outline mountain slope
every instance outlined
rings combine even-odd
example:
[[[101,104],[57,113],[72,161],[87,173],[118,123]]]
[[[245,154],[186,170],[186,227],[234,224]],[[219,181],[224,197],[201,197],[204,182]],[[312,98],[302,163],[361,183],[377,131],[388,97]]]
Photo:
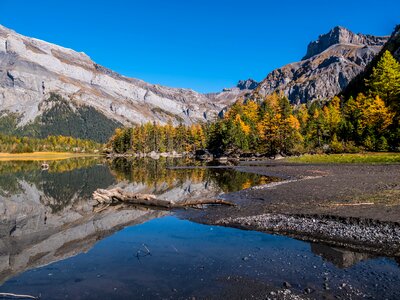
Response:
[[[253,95],[262,95],[270,94],[276,91],[283,91],[290,101],[297,104],[317,100],[326,100],[337,94],[348,85],[351,80],[358,75],[379,52],[389,37],[378,37],[369,35],[355,34],[343,27],[335,27],[329,33],[319,36],[318,40],[310,43],[305,57],[299,62],[289,64],[273,71],[263,80],[255,90]]]
[[[376,55],[372,61],[368,65],[364,70],[364,71],[357,75],[341,93],[345,98],[349,98],[351,96],[355,97],[358,93],[366,91],[365,80],[367,78],[371,75],[373,69],[377,64],[383,54],[386,50],[390,51],[395,58],[400,62],[400,25],[397,25],[394,31],[388,41],[384,46],[378,55]]]
[[[175,123],[189,123],[207,120],[218,113],[222,107],[211,103],[207,97],[191,90],[171,88],[150,84],[143,81],[122,76],[93,62],[86,54],[78,52],[36,39],[23,36],[0,25],[0,128],[5,119],[13,116],[20,132],[28,132],[33,135],[60,134],[69,133],[73,136],[82,138],[90,138],[100,141],[105,141],[114,128],[121,125],[138,124],[150,121],[156,121],[164,123],[171,119]],[[77,122],[85,128],[78,131],[72,130],[67,126]],[[51,125],[63,121],[66,125],[58,129]],[[103,133],[93,136],[93,128]],[[42,115],[49,115],[49,111],[51,116],[50,121]],[[43,132],[42,127],[48,128]]]
[[[231,88],[224,88],[221,92],[215,93],[210,93],[204,95],[209,98],[212,102],[226,107],[230,105],[240,98],[246,98],[251,92],[253,90],[258,86],[258,82],[250,78],[246,80],[239,80],[236,86]]]

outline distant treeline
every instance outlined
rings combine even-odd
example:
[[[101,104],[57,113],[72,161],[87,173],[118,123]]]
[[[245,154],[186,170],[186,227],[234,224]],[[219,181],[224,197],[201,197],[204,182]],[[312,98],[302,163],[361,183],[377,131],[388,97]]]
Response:
[[[103,145],[98,143],[91,140],[86,140],[76,139],[71,137],[61,136],[49,136],[46,138],[42,139],[26,137],[19,137],[3,135],[0,134],[0,152],[15,153],[26,153],[40,151],[47,151],[70,152],[95,152],[103,150]]]
[[[197,124],[189,126],[181,125],[174,127],[171,122],[166,125],[160,125],[156,123],[147,123],[131,128],[117,129],[109,144],[116,153],[135,152],[148,153],[152,151],[159,152],[170,152],[175,151],[180,153],[185,152],[190,152],[207,147],[206,146],[206,137],[204,131],[204,125]]]
[[[400,151],[400,65],[388,50],[381,57],[369,78],[365,80],[366,90],[355,98],[343,99],[335,97],[326,103],[316,102],[306,105],[292,106],[284,95],[277,93],[263,97],[255,94],[252,99],[238,101],[225,113],[224,117],[214,122],[202,125],[180,126],[148,124],[125,129],[118,129],[109,142],[115,152],[122,153],[131,151],[138,152],[191,151],[205,147],[215,153],[225,153],[258,152],[262,154],[273,155],[278,153],[297,154],[308,152],[329,152],[333,153],[366,151]]]

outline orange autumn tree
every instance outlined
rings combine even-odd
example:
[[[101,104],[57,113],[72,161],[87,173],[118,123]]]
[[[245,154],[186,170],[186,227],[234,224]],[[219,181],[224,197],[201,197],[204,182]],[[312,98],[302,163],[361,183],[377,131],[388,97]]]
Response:
[[[347,121],[350,122],[350,126],[346,126],[352,130],[353,140],[361,144],[369,150],[388,150],[388,145],[386,135],[388,127],[393,123],[395,113],[391,111],[382,99],[378,96],[365,96],[364,94],[360,94],[354,99],[352,98],[345,104],[344,111]]]
[[[260,121],[258,124],[258,130],[260,137],[260,141],[259,148],[271,155],[279,153],[291,153],[295,145],[296,144],[302,142],[302,137],[300,133],[300,123],[297,118],[293,114],[293,110],[286,96],[274,94],[267,96],[261,106],[262,108],[262,116]]]
[[[248,152],[272,155],[279,153],[290,154],[309,152],[335,152],[369,150],[377,151],[400,150],[400,65],[389,52],[385,52],[366,82],[368,90],[354,98],[342,99],[336,97],[311,101],[303,104],[291,104],[282,92],[264,96],[258,90],[245,99],[240,99],[229,107],[222,117],[206,124],[181,125],[148,123],[128,129],[121,129],[116,131],[111,143],[116,151],[160,152],[165,151],[191,152],[201,148],[207,148],[215,154],[227,155]]]
[[[215,152],[229,152],[233,153],[238,151],[242,152],[253,151],[255,150],[256,143],[258,136],[257,129],[257,125],[259,121],[259,106],[254,100],[237,100],[224,115],[222,119],[219,120],[215,123],[209,126],[208,139],[208,148]]]
[[[109,142],[109,146],[111,146],[115,152],[120,153],[132,152],[133,153],[148,153],[152,151],[157,152],[170,152],[174,151],[179,152],[190,152],[206,147],[206,137],[202,125],[198,124],[194,124],[189,126],[181,124],[174,126],[170,120],[167,124],[163,125],[154,122],[150,122],[132,127],[133,128],[122,128],[116,129],[114,134]]]

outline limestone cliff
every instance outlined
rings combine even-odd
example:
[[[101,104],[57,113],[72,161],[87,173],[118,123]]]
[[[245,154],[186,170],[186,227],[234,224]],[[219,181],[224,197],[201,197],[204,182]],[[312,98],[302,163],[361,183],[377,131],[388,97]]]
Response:
[[[365,81],[372,73],[373,69],[377,64],[383,54],[386,50],[392,53],[392,54],[400,63],[400,25],[397,25],[389,39],[385,45],[384,45],[379,54],[374,57],[374,58],[361,73],[356,76],[341,93],[344,98],[348,98],[351,96],[356,97],[360,93],[364,93],[367,91],[367,87],[365,85]]]
[[[388,39],[388,37],[379,37],[361,34],[355,34],[348,30],[342,27],[335,27],[329,33],[322,35],[315,41],[310,43],[308,47],[307,53],[301,61],[289,64],[273,71],[262,81],[254,91],[253,95],[258,94],[262,96],[277,91],[281,91],[288,97],[291,102],[296,104],[303,103],[315,100],[327,100],[342,91],[349,83],[354,78],[364,69],[379,52]]]
[[[10,114],[16,117],[19,129],[25,126],[35,126],[35,133],[45,121],[40,117],[55,106],[52,100],[53,106],[49,107],[47,101],[52,94],[57,94],[68,102],[64,108],[73,112],[78,112],[86,132],[94,127],[100,129],[92,124],[99,119],[108,119],[113,121],[106,125],[111,128],[122,125],[137,124],[150,121],[156,121],[164,123],[171,119],[175,124],[182,123],[188,124],[208,119],[219,112],[222,107],[211,103],[209,99],[203,95],[192,90],[171,88],[153,84],[123,76],[95,63],[86,54],[62,47],[36,39],[21,35],[0,25],[0,118]],[[93,120],[87,117],[88,113],[81,110],[93,109],[89,114],[94,115]],[[53,115],[52,119],[58,119],[59,115]],[[96,140],[104,141],[105,137]],[[104,120],[97,122],[102,124]],[[92,136],[82,136],[88,138]]]
[[[215,93],[209,93],[205,95],[214,103],[220,106],[224,106],[225,108],[233,103],[237,100],[241,98],[245,98],[250,95],[252,90],[256,89],[259,83],[251,78],[245,80],[239,80],[236,86],[231,88],[224,88],[221,92]]]
[[[316,41],[309,43],[305,57],[301,60],[305,60],[314,56],[321,53],[330,47],[337,44],[345,44],[362,45],[377,46],[381,46],[387,41],[387,37],[380,37],[369,35],[365,35],[360,33],[356,34],[345,28],[340,26],[335,26],[331,31],[326,34],[320,35]]]

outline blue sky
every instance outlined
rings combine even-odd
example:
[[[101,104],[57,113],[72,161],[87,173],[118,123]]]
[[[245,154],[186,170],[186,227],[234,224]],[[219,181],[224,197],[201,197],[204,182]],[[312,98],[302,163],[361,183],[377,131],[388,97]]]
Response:
[[[225,87],[234,86],[239,79],[253,78],[260,81],[273,69],[300,59],[305,53],[308,43],[337,25],[343,25],[353,31],[378,35],[387,35],[391,33],[396,23],[400,23],[400,1],[350,1],[319,1],[205,0],[149,0],[143,1],[103,0],[91,1],[79,0],[57,1],[52,0],[32,1],[0,0],[0,23],[22,34],[38,38],[86,53],[96,62],[127,76],[139,78],[149,82],[176,87],[190,88],[202,92],[218,91]]]

